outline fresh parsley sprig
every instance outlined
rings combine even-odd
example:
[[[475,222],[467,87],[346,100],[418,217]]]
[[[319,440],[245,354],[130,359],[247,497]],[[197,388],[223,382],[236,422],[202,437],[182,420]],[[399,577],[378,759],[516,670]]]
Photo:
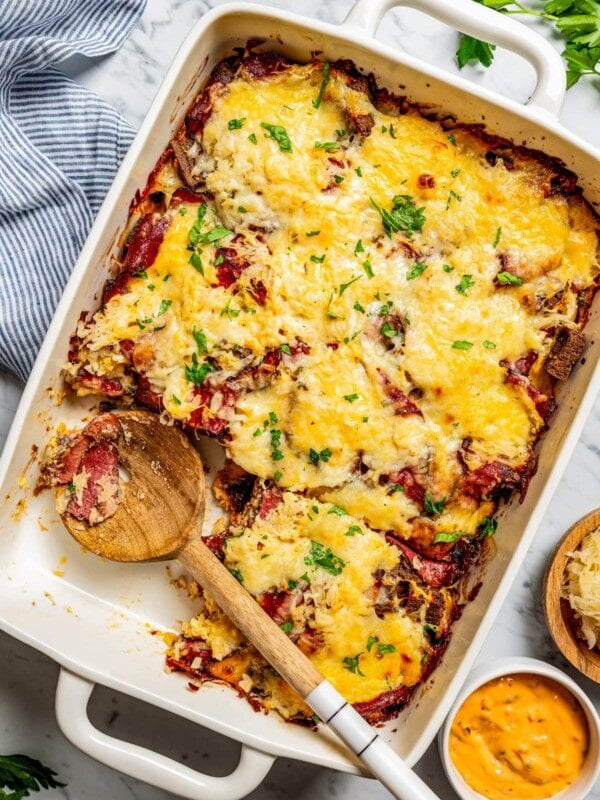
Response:
[[[56,788],[66,785],[56,780],[57,773],[37,760],[22,754],[0,755],[0,800],[21,800],[29,795],[30,790],[36,792],[42,789]]]
[[[595,0],[547,0],[540,9],[530,8],[515,0],[474,0],[485,6],[504,14],[533,16],[548,22],[566,42],[562,55],[566,62],[567,87],[573,86],[584,76],[600,76],[600,4]],[[457,63],[461,69],[468,63],[479,62],[485,67],[489,67],[493,61],[495,46],[466,35],[462,35],[460,45],[456,53]],[[596,86],[600,89],[600,82],[596,82]]]

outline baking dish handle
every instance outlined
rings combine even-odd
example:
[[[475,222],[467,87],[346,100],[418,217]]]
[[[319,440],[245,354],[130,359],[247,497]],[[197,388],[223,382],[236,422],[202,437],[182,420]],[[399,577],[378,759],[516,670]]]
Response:
[[[208,800],[236,800],[245,797],[259,785],[268,773],[275,758],[242,744],[240,759],[236,769],[227,776],[215,777],[201,773],[153,751],[104,734],[92,725],[87,714],[87,705],[95,684],[61,667],[56,693],[55,711],[59,726],[66,737],[81,750],[99,761],[130,776],[185,798]]]
[[[462,32],[512,51],[526,59],[536,71],[537,84],[527,105],[558,118],[563,104],[566,90],[565,70],[561,57],[548,41],[524,25],[472,0],[357,0],[341,25],[374,35],[385,13],[395,6],[406,6],[425,13]]]

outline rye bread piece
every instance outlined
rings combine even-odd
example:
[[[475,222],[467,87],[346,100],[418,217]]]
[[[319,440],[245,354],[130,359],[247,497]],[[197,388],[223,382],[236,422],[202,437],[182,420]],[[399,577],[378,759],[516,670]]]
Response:
[[[558,331],[555,342],[546,360],[545,367],[547,373],[551,376],[562,381],[566,380],[569,376],[573,368],[583,353],[586,341],[585,336],[579,329],[565,326],[561,326]]]

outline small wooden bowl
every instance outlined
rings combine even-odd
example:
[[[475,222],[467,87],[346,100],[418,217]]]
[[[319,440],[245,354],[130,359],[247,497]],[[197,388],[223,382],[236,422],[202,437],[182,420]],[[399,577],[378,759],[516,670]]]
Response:
[[[545,576],[543,590],[544,609],[548,628],[558,648],[572,665],[593,681],[600,683],[600,651],[596,648],[592,650],[588,648],[586,642],[577,636],[577,632],[579,624],[567,600],[561,597],[563,578],[568,559],[567,553],[575,551],[585,536],[600,526],[600,509],[591,512],[573,525],[559,543],[548,565]]]

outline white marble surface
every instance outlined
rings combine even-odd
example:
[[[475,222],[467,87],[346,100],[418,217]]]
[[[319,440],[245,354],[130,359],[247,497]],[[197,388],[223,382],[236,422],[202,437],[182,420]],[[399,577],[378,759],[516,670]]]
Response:
[[[94,798],[164,800],[171,795],[123,775],[88,758],[69,744],[58,730],[53,714],[53,696],[59,668],[46,657],[0,632],[0,752],[28,752],[53,765],[68,786],[44,794],[49,800]],[[576,674],[557,653],[546,631],[540,602],[542,573],[549,553],[562,532],[580,516],[600,504],[600,472],[599,468],[600,406],[597,402],[562,482],[491,635],[485,643],[479,662],[512,655],[530,655],[550,662],[568,671],[586,690],[600,709],[600,688]],[[119,53],[104,59],[73,59],[66,67],[71,75],[115,104],[136,127],[140,122],[171,59],[193,22],[204,12],[219,3],[196,0],[150,0],[142,19]],[[235,757],[236,747],[184,721],[107,690],[95,691],[90,711],[96,724],[112,734],[154,747],[190,765],[219,774],[226,773]],[[280,759],[262,786],[249,795],[254,800],[285,798],[320,800],[341,797],[351,800],[388,797],[387,792],[375,782]],[[378,35],[380,39],[454,72],[453,56],[458,36],[451,30],[413,10],[391,11]],[[487,72],[475,67],[464,71],[471,79],[523,102],[534,84],[531,69],[518,58],[498,51],[495,68]],[[563,125],[600,148],[600,92],[588,83],[569,91],[562,118]],[[305,0],[301,3],[290,0],[274,0],[267,4],[339,23],[352,4],[350,0]],[[22,387],[10,376],[0,373],[0,448],[4,442]],[[442,772],[436,748],[433,744],[416,769],[445,800],[456,798]],[[600,800],[600,785],[588,797]]]

